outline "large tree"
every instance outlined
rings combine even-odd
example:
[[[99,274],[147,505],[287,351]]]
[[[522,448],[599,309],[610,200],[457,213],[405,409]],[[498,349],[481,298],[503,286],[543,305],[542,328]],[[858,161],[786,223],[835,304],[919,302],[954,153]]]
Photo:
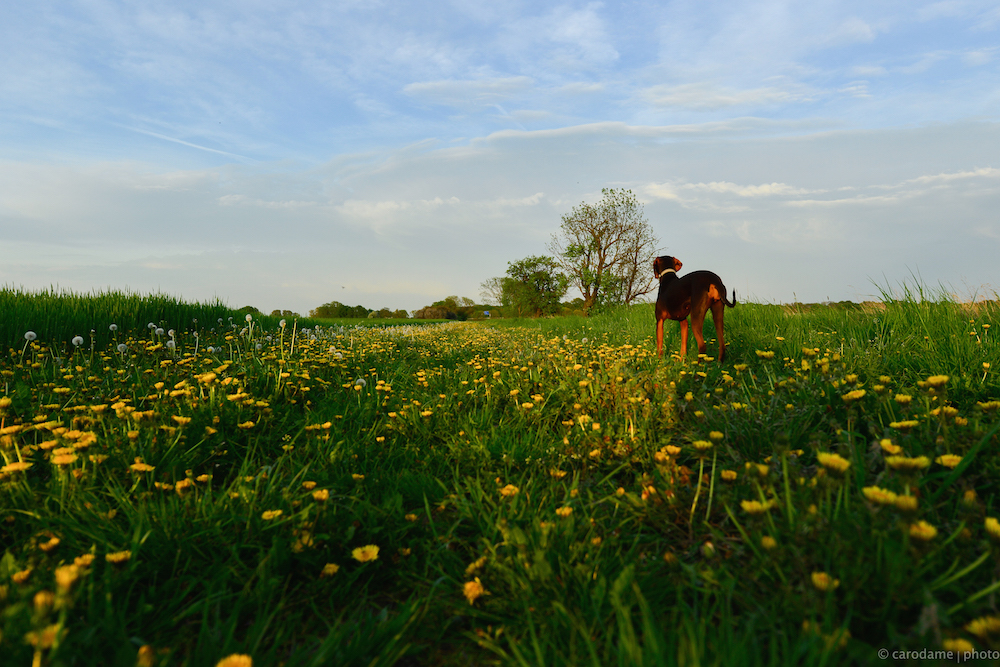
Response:
[[[565,294],[569,285],[569,278],[559,270],[559,264],[555,259],[545,256],[531,256],[516,262],[508,262],[507,276],[500,278],[501,290],[501,305],[512,310],[520,316],[536,316],[555,313],[559,309],[560,300]]]
[[[583,202],[563,217],[559,232],[554,234],[548,248],[559,260],[560,265],[583,296],[585,308],[620,303],[629,304],[636,298],[651,291],[656,286],[651,267],[659,242],[644,216],[643,207],[629,189],[602,189],[603,200],[594,205]]]

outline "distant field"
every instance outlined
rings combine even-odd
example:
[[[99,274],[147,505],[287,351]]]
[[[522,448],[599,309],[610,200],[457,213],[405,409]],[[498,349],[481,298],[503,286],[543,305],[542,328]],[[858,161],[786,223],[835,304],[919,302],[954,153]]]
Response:
[[[76,329],[29,309],[4,311],[0,395],[0,657],[3,665],[215,665],[226,656],[245,653],[260,665],[883,665],[877,650],[1000,650],[1000,572],[998,312],[995,303],[973,308],[945,301],[899,301],[868,309],[814,308],[798,314],[780,306],[744,304],[725,312],[729,360],[655,358],[652,305],[624,308],[601,316],[358,328],[374,320],[292,322],[233,318],[204,305],[179,304],[157,321],[175,333],[146,328],[147,318],[112,300],[109,313],[94,305],[71,324],[100,323],[100,335],[74,347]],[[677,350],[677,327],[668,325],[668,344]]]

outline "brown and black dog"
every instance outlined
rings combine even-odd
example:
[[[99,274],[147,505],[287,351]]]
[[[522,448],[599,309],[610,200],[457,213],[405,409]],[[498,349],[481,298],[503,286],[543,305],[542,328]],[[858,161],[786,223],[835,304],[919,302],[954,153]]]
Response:
[[[703,326],[706,313],[711,309],[717,334],[720,362],[724,361],[725,347],[723,332],[724,306],[736,307],[736,296],[734,291],[732,304],[726,298],[727,290],[718,275],[709,271],[696,271],[680,277],[676,274],[682,267],[681,261],[669,255],[654,258],[653,271],[660,284],[655,308],[656,324],[656,341],[658,356],[663,356],[663,329],[664,319],[680,320],[681,340],[680,354],[682,359],[686,354],[688,331],[688,315],[698,346],[699,354],[704,354],[706,349],[703,333]]]

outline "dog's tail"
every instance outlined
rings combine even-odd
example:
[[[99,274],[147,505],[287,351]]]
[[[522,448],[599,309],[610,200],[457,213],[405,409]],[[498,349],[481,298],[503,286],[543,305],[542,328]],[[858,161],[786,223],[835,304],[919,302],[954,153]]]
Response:
[[[726,306],[733,308],[737,305],[737,303],[736,292],[734,288],[732,295],[732,302],[726,301],[728,300],[723,300]]]

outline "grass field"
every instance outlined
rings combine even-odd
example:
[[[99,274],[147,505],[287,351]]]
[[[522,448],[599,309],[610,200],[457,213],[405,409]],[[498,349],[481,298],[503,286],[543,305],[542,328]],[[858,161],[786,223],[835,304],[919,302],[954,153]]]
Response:
[[[997,307],[908,299],[868,310],[797,313],[775,305],[743,304],[727,312],[728,360],[656,358],[652,345],[652,307],[639,306],[594,317],[366,328],[230,321],[227,314],[140,317],[126,327],[121,302],[78,303],[93,325],[41,336],[30,294],[4,304],[3,332],[12,347],[0,362],[0,546],[0,656],[4,665],[215,665],[231,656],[250,656],[254,665],[765,665],[886,664],[877,651],[1000,651],[1000,528],[998,442]]]

